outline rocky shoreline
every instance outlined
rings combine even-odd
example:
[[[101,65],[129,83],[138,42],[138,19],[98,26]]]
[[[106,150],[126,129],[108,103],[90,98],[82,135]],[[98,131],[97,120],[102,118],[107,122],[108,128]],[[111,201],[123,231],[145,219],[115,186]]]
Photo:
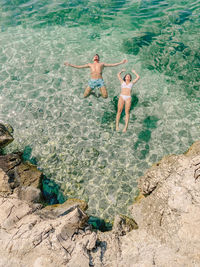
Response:
[[[23,162],[22,153],[15,153],[6,155],[0,154],[0,266],[9,267],[27,266],[34,267],[58,266],[81,267],[91,266],[100,267],[148,267],[155,266],[159,267],[172,266],[200,266],[200,255],[199,251],[200,243],[200,141],[197,141],[185,154],[167,156],[151,167],[139,181],[138,186],[141,193],[137,200],[130,208],[133,219],[120,215],[115,218],[112,231],[102,232],[93,229],[88,222],[89,218],[86,212],[87,204],[83,201],[74,199],[68,200],[62,204],[43,206],[44,199],[41,190],[43,175],[35,166],[28,162]],[[14,140],[9,125],[0,124],[0,145],[1,149]]]

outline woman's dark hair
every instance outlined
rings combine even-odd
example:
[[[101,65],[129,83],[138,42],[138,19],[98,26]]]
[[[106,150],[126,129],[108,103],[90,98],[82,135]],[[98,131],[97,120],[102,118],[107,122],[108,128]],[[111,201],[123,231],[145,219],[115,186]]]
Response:
[[[128,73],[124,76],[123,80],[125,81],[126,76],[129,75],[130,77],[130,82],[132,79],[132,75],[129,73]]]

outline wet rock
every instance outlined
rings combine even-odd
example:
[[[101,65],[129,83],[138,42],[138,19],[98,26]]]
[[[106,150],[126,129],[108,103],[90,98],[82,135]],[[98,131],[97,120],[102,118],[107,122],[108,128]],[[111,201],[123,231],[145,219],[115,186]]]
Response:
[[[9,178],[5,172],[1,169],[0,170],[0,195],[7,195],[12,193],[11,186],[10,188],[9,182]]]
[[[185,156],[189,157],[192,156],[196,156],[200,154],[200,141],[198,141],[194,143],[188,150],[185,154]]]
[[[41,198],[41,193],[40,189],[41,185],[42,174],[37,168],[37,167],[27,162],[23,163],[21,159],[21,155],[22,154],[18,153],[13,154],[3,155],[0,156],[0,168],[5,172],[6,176],[5,177],[1,179],[2,187],[3,192],[5,193],[6,187],[7,189],[7,193],[9,194],[14,192],[12,191],[18,188],[15,192],[21,200],[22,199],[23,199],[27,201],[34,201],[32,202],[39,201]]]
[[[3,148],[4,147],[13,141],[14,139],[10,132],[11,132],[11,127],[9,127],[7,128],[4,124],[0,123],[0,148]]]
[[[42,172],[38,170],[36,166],[31,164],[32,163],[26,162],[20,164],[17,169],[18,174],[20,177],[20,185],[23,186],[31,186],[36,188],[40,188],[41,186]]]
[[[87,203],[85,201],[77,199],[68,199],[68,200],[63,203],[64,204],[59,204],[49,205],[44,208],[44,211],[46,211],[50,213],[52,213],[56,216],[62,216],[70,212],[74,209],[78,207],[82,210],[85,211],[88,207]]]
[[[20,183],[19,178],[17,171],[17,167],[21,162],[21,160],[19,154],[10,154],[6,155],[0,156],[0,168],[6,173],[9,178],[7,182],[8,182],[10,189],[12,189],[12,190],[18,186],[19,186]]]
[[[13,153],[11,154],[5,155],[1,155],[0,158],[0,168],[1,168],[7,173],[11,172],[14,168],[20,164],[21,162],[20,154],[18,153]]]

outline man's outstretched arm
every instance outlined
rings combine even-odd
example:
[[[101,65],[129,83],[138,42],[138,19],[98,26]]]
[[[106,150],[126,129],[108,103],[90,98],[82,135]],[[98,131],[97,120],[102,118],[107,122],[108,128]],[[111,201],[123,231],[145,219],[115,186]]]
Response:
[[[112,67],[120,65],[128,62],[128,61],[129,60],[126,59],[122,60],[122,61],[118,63],[110,64],[104,63],[104,67]]]
[[[89,64],[81,65],[77,65],[71,64],[67,62],[65,62],[64,65],[67,66],[68,66],[79,69],[84,68],[88,68],[89,66]]]

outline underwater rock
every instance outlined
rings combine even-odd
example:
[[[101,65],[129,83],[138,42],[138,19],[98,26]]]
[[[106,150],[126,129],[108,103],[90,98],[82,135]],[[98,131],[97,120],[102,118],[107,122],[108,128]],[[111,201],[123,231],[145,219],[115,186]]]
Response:
[[[11,128],[9,125],[8,129],[4,124],[0,123],[0,148],[2,148],[6,146],[14,140],[14,139],[11,134],[10,131],[11,133]]]
[[[183,10],[178,13],[178,17],[176,17],[174,23],[180,25],[184,24],[185,22],[185,21],[189,20],[192,14],[192,11],[190,10]]]
[[[156,36],[155,33],[149,32],[145,32],[147,33],[144,33],[139,36],[138,36],[132,38],[126,39],[123,41],[123,49],[125,53],[130,54],[137,55],[142,47],[145,46],[149,46],[152,42],[153,41],[155,36]]]

